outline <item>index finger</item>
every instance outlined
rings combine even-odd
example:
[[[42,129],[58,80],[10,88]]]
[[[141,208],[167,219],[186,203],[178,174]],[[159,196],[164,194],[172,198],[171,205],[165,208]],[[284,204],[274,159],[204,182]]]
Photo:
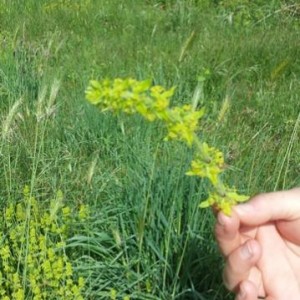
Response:
[[[240,238],[239,228],[240,224],[239,219],[237,215],[233,209],[231,217],[227,216],[222,212],[219,212],[217,216],[217,221],[215,227],[215,235],[220,249],[223,255],[226,257],[233,251],[239,247],[241,242],[241,236]]]

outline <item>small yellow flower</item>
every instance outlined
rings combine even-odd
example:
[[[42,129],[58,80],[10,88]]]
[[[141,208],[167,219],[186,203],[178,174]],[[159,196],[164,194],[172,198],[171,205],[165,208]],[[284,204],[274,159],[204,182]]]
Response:
[[[69,217],[71,213],[71,211],[70,207],[67,206],[62,208],[62,212],[64,217]]]
[[[70,276],[74,273],[73,272],[72,266],[70,262],[67,262],[65,268],[66,268],[65,271],[66,276]]]
[[[83,277],[79,277],[78,280],[78,285],[81,290],[84,286],[85,284],[85,281]]]
[[[219,193],[215,192],[211,192],[207,200],[204,201],[200,203],[199,207],[201,208],[205,208],[210,206],[214,206],[217,210],[219,210],[223,211],[226,215],[230,215],[231,213],[232,206],[236,205],[238,203],[242,202],[247,201],[249,197],[244,195],[239,195],[236,191],[235,189],[230,189],[232,188],[225,187],[224,195],[222,197]]]
[[[110,292],[110,299],[112,300],[116,300],[117,298],[117,291],[115,289],[111,289]]]
[[[89,213],[89,207],[87,205],[81,204],[79,208],[79,211],[78,215],[80,220],[84,220],[88,217]]]

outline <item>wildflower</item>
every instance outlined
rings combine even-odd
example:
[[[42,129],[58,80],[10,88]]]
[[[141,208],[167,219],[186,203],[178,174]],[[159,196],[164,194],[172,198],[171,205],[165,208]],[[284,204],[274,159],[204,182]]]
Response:
[[[172,109],[168,112],[167,118],[165,118],[166,125],[168,130],[168,134],[165,140],[172,139],[178,139],[183,141],[187,143],[190,147],[194,141],[195,136],[195,132],[197,128],[199,120],[204,114],[204,109],[198,111],[194,111],[191,105],[185,105],[181,107],[176,107]]]
[[[78,215],[80,220],[84,220],[88,217],[89,213],[89,209],[87,205],[81,204],[79,208],[79,212]]]
[[[29,187],[25,187],[23,193],[24,197],[22,201],[17,203],[10,202],[4,210],[4,215],[7,216],[0,225],[2,229],[9,233],[3,237],[2,247],[0,247],[0,298],[22,300],[31,296],[33,300],[52,299],[56,298],[70,300],[72,299],[83,300],[81,295],[84,285],[84,281],[82,278],[77,282],[73,280],[73,270],[72,265],[64,250],[65,246],[66,228],[71,226],[72,222],[71,218],[65,223],[63,208],[61,204],[62,196],[61,192],[57,193],[55,200],[44,202],[38,202],[35,198],[31,196]],[[83,216],[88,217],[88,209],[83,209]],[[74,212],[74,215],[78,221],[80,211]],[[64,207],[66,216],[70,212],[70,208]],[[26,264],[26,278],[24,278],[23,268]],[[29,247],[24,247],[25,243]]]
[[[200,151],[201,151],[198,155],[198,157],[191,162],[191,170],[186,173],[186,175],[193,176],[197,176],[201,177],[208,178],[214,186],[217,186],[220,180],[219,177],[223,170],[224,160],[223,154],[217,149],[213,147],[209,147],[206,142],[201,144]]]
[[[207,200],[204,201],[200,203],[199,207],[204,208],[211,206],[213,206],[218,210],[222,210],[225,214],[230,215],[231,213],[231,207],[237,204],[238,203],[246,201],[250,197],[243,195],[239,195],[234,188],[229,188],[227,186],[224,195],[220,195],[220,193],[215,192],[211,192]]]
[[[237,202],[245,200],[245,196],[241,196],[236,193],[234,189],[228,189],[224,192],[222,183],[220,176],[224,169],[224,160],[223,153],[216,148],[208,146],[208,144],[200,141],[196,134],[199,121],[204,114],[204,109],[196,110],[195,99],[193,101],[193,105],[184,105],[180,107],[169,107],[170,99],[174,93],[174,88],[167,90],[160,86],[155,86],[151,87],[150,81],[137,81],[131,78],[125,79],[118,78],[113,80],[91,81],[86,91],[86,98],[91,104],[95,105],[102,111],[108,110],[116,113],[123,112],[127,114],[132,114],[137,113],[149,121],[159,120],[163,122],[167,130],[167,134],[164,140],[178,140],[183,142],[189,146],[196,146],[197,151],[196,156],[191,163],[191,169],[186,174],[190,176],[198,176],[202,178],[208,178],[214,189],[207,200],[199,205],[200,207],[215,206],[227,213],[231,211],[231,206]],[[226,112],[229,106],[229,100],[226,98],[219,116],[219,122],[223,119]]]
[[[117,298],[117,291],[115,289],[111,289],[110,292],[110,299],[112,300],[116,300]]]

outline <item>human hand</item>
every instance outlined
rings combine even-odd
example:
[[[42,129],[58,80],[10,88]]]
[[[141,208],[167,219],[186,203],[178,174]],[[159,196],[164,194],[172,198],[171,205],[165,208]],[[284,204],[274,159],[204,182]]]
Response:
[[[232,216],[228,217],[221,212],[218,213],[215,229],[215,235],[221,251],[225,258],[226,262],[224,272],[224,282],[227,288],[236,293],[236,300],[252,300],[257,299],[280,300],[300,300],[300,188],[296,188],[291,190],[257,195],[245,204],[238,205],[233,209]]]

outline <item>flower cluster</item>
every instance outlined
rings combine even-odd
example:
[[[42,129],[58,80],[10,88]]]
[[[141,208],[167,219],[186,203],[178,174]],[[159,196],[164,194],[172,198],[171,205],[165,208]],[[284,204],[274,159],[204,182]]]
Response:
[[[181,107],[170,108],[170,98],[173,96],[174,88],[167,90],[160,86],[151,86],[151,81],[138,81],[130,78],[128,79],[115,79],[113,82],[107,79],[102,81],[91,81],[89,86],[86,91],[86,96],[89,101],[103,111],[109,110],[116,113],[120,112],[124,112],[128,114],[139,114],[149,121],[160,120],[165,124],[168,131],[166,139],[176,139],[184,141],[189,145],[192,145],[199,119],[204,115],[204,110],[194,111],[191,105],[185,105]]]
[[[1,228],[1,232],[6,232],[1,241],[0,252],[0,299],[5,300],[21,300],[30,298],[34,300],[51,299],[70,299],[83,300],[82,293],[84,282],[83,278],[79,277],[77,281],[74,280],[73,268],[68,257],[65,252],[65,242],[67,238],[69,228],[74,217],[70,208],[63,205],[63,201],[62,193],[58,192],[55,198],[51,201],[47,208],[45,208],[45,203],[40,203],[30,195],[29,187],[25,187],[23,201],[15,203],[10,203],[4,208],[3,217],[0,224]]]
[[[213,185],[217,185],[219,181],[219,176],[223,170],[224,160],[223,153],[217,149],[213,147],[209,147],[207,143],[203,142],[203,143],[198,145],[199,149],[202,149],[196,154],[196,158],[192,161],[191,166],[191,170],[186,173],[186,175],[204,177],[208,178]]]
[[[238,202],[242,202],[247,201],[248,197],[243,195],[239,195],[236,191],[236,189],[232,188],[226,187],[226,194],[224,195],[220,195],[219,193],[215,192],[211,192],[207,200],[200,203],[200,208],[205,208],[211,206],[217,206],[217,208],[228,214],[230,213],[231,209],[231,207],[237,203]]]
[[[111,289],[110,292],[110,299],[112,300],[116,300],[118,297],[118,293],[115,289]],[[126,295],[121,299],[126,300],[130,300],[130,296]]]
[[[224,158],[222,152],[215,148],[200,140],[196,133],[200,119],[204,114],[204,109],[196,110],[190,105],[170,107],[170,98],[173,96],[174,88],[167,90],[160,86],[151,86],[151,81],[138,81],[130,78],[126,79],[118,79],[112,80],[107,79],[100,81],[92,80],[89,85],[86,91],[86,97],[89,102],[96,106],[102,111],[111,111],[115,113],[123,112],[129,114],[139,114],[146,119],[150,121],[158,120],[162,121],[166,128],[167,132],[165,140],[181,140],[189,146],[195,146],[196,149],[195,156],[191,163],[191,170],[186,173],[188,175],[206,178],[210,181],[212,188],[209,198],[200,204],[201,207],[213,206],[227,214],[231,214],[231,207],[237,203],[246,201],[249,197],[237,194],[235,190],[224,185],[220,176],[224,169]]]

